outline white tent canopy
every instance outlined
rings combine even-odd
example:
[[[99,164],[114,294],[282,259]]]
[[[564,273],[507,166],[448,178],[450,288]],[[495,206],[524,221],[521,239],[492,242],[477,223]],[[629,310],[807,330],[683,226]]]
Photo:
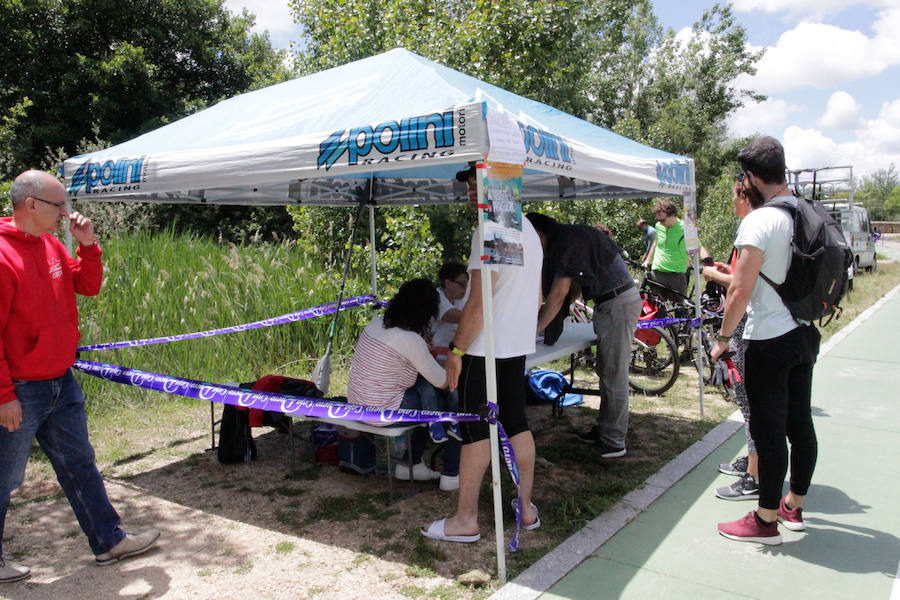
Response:
[[[291,204],[356,205],[361,182],[374,178],[373,205],[446,203],[466,200],[465,186],[456,182],[453,175],[470,161],[483,161],[488,149],[485,119],[488,108],[513,116],[523,133],[527,154],[522,201],[681,195],[693,189],[693,160],[645,146],[540,103],[516,95],[423,58],[402,48],[228,99],[202,111],[116,146],[66,160],[63,171],[71,200],[86,200],[217,203],[226,204]]]

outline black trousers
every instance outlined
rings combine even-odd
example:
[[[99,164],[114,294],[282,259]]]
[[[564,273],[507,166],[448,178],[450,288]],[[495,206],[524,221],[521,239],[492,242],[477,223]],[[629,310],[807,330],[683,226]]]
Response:
[[[750,430],[758,451],[759,459],[760,507],[777,510],[788,465],[788,451],[786,439],[790,441],[790,490],[799,495],[807,495],[817,457],[817,440],[811,416],[811,389],[813,370],[819,348],[820,334],[814,325],[799,327],[777,338],[748,341],[745,358],[745,383],[750,409]]]

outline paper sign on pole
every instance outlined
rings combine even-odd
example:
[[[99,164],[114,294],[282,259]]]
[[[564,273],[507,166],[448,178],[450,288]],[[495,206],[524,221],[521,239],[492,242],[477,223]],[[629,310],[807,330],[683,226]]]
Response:
[[[695,195],[693,191],[686,191],[683,196],[684,202],[684,226],[685,244],[689,254],[693,254],[698,252],[700,246],[697,225],[697,212]]]
[[[489,108],[486,116],[489,150],[485,159],[489,162],[517,165],[524,165],[526,158],[526,153],[521,130],[517,122],[508,115]]]
[[[522,224],[522,206],[521,202],[522,174],[522,165],[487,163],[484,181],[485,206],[482,212],[483,240],[484,245],[485,263],[490,264],[523,266],[524,262],[524,251],[521,240]]]

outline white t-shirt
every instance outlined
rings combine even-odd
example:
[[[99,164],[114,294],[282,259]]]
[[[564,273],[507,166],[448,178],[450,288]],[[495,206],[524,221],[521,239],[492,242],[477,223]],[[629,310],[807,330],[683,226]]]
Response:
[[[439,347],[447,347],[450,341],[452,341],[458,327],[458,323],[451,323],[441,320],[446,313],[453,308],[461,311],[464,306],[464,301],[462,298],[452,301],[447,298],[443,289],[438,289],[439,295],[439,303],[438,318],[432,320],[431,324],[433,336],[433,345]]]
[[[524,266],[500,265],[486,265],[489,270],[498,272],[498,277],[493,289],[493,319],[495,358],[508,358],[534,353],[540,296],[541,275],[543,252],[539,238],[529,219],[522,219],[522,242],[524,249]],[[477,230],[473,237],[468,267],[470,272],[482,269],[479,251],[479,238]],[[483,329],[466,350],[469,355],[485,356]],[[485,276],[481,281],[487,285],[491,280]]]
[[[791,257],[791,244],[793,233],[793,222],[788,213],[782,209],[764,206],[746,215],[739,226],[735,243],[736,247],[750,246],[762,250],[764,254],[761,271],[775,283],[779,284],[785,280]],[[785,334],[798,326],[780,297],[771,285],[762,278],[758,277],[751,294],[747,314],[748,316],[743,335],[744,339],[760,340],[771,339]]]
[[[445,384],[446,372],[431,355],[423,338],[417,334],[397,327],[384,328],[383,317],[377,316],[365,327],[357,343],[351,362],[348,387],[348,403],[390,409],[399,408],[406,390],[414,385],[419,373],[433,385],[440,388]]]

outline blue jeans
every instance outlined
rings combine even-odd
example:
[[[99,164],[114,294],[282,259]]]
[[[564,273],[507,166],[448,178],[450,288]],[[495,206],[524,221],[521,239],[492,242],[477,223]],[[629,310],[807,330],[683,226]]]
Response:
[[[413,386],[406,390],[403,400],[399,408],[440,411],[447,412],[458,412],[458,392],[438,389],[420,375]],[[444,444],[442,475],[457,476],[459,472],[459,466],[461,443],[457,440],[450,438]],[[412,433],[411,464],[416,464],[421,461],[424,450],[426,433],[424,428],[416,428]]]
[[[51,462],[60,484],[95,555],[107,552],[124,538],[125,533],[120,527],[120,519],[108,498],[102,478],[95,464],[94,450],[89,442],[82,390],[69,369],[62,377],[48,380],[32,381],[14,380],[15,393],[22,407],[22,422],[13,433],[0,426],[0,545],[11,494],[23,481],[26,463],[35,437]]]

